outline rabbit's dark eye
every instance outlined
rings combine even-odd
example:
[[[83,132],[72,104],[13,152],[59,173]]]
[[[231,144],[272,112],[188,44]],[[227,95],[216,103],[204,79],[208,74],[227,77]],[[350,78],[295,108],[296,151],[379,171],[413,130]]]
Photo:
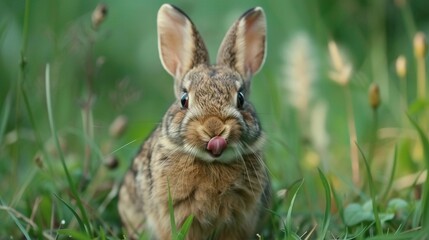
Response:
[[[182,108],[186,108],[186,109],[188,108],[188,104],[189,100],[188,93],[186,92],[185,91],[182,95],[181,100],[181,104]]]
[[[242,108],[244,103],[244,95],[240,90],[237,94],[237,106],[238,108]]]

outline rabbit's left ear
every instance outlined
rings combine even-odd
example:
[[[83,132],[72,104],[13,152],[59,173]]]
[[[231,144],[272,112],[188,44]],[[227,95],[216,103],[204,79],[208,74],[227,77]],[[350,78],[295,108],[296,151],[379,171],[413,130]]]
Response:
[[[168,73],[176,79],[176,85],[188,71],[197,65],[202,64],[208,64],[209,60],[208,53],[204,43],[192,21],[188,18],[184,12],[170,4],[163,4],[158,12],[157,20],[158,32],[158,45],[161,62]]]
[[[266,21],[264,12],[261,7],[255,7],[244,13],[232,26],[227,33],[220,47],[217,58],[217,63],[230,66],[239,72],[246,81],[253,75],[259,71],[263,64],[265,59],[266,45]]]

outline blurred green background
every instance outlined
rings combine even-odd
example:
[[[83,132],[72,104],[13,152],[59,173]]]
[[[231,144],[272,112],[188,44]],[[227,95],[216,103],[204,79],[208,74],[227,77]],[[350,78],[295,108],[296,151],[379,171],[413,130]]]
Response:
[[[0,0],[0,105],[1,109],[0,142],[0,197],[2,202],[30,217],[36,200],[42,202],[34,221],[45,228],[52,226],[49,220],[71,219],[72,215],[51,193],[67,198],[68,188],[49,126],[46,102],[45,69],[49,63],[54,122],[63,147],[66,161],[76,184],[82,182],[84,159],[89,158],[91,162],[87,181],[82,188],[90,209],[94,210],[106,199],[110,189],[118,185],[139,145],[156,125],[174,99],[172,79],[162,67],[158,56],[156,28],[156,14],[163,1],[104,0],[108,10],[107,16],[96,30],[91,25],[91,16],[99,1],[23,0]],[[406,98],[410,105],[416,100],[416,81],[413,39],[416,31],[429,32],[429,0],[346,0],[196,1],[184,0],[169,2],[184,10],[197,26],[207,45],[213,62],[219,45],[228,28],[245,10],[258,5],[265,9],[268,27],[268,52],[264,69],[254,77],[251,97],[267,134],[266,161],[271,173],[275,190],[285,188],[298,179],[306,177],[307,192],[297,207],[297,214],[307,211],[306,206],[317,212],[323,201],[316,200],[323,191],[316,180],[318,166],[335,179],[334,184],[343,196],[356,196],[358,191],[352,182],[348,120],[349,109],[353,111],[358,143],[367,151],[373,143],[374,125],[378,131],[373,168],[376,181],[383,185],[395,146],[408,127],[404,108],[400,108],[404,94],[401,90],[401,81],[395,73],[395,60],[400,55],[405,55],[408,64]],[[350,105],[343,87],[330,79],[332,69],[328,47],[329,41],[336,41],[345,60],[353,68],[348,88],[351,93]],[[411,139],[402,145],[406,150],[401,159],[396,178],[422,170],[421,154]],[[374,124],[373,112],[368,103],[368,88],[372,82],[380,86],[381,104],[378,110],[378,124]],[[107,210],[97,216],[112,224],[114,233],[118,232],[119,225],[114,198],[107,200]],[[0,211],[0,236],[16,235],[20,232],[6,211]],[[119,116],[124,116],[129,120],[124,135],[114,137],[109,131],[110,124]],[[105,160],[112,156],[119,161],[119,167],[112,170],[105,167]],[[309,89],[294,93],[294,86],[309,78]],[[301,109],[292,103],[302,96],[307,103]],[[92,106],[85,110],[88,95],[92,96]]]

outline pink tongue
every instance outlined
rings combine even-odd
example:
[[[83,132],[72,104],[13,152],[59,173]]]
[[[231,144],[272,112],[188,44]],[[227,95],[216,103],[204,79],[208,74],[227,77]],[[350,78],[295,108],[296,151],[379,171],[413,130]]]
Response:
[[[207,150],[211,152],[213,155],[217,157],[221,155],[223,151],[227,146],[227,143],[225,139],[219,136],[215,136],[217,137],[213,137],[208,143],[207,146]]]

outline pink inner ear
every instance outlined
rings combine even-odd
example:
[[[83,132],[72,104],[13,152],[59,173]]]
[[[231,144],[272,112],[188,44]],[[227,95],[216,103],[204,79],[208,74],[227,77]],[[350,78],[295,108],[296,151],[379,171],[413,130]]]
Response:
[[[183,69],[179,69],[191,61],[187,55],[187,51],[191,51],[192,47],[189,49],[189,39],[193,35],[191,26],[189,27],[189,20],[181,13],[169,5],[165,5],[160,10],[158,14],[157,25],[158,23],[158,32],[160,56],[165,69],[172,75],[177,78],[182,73]]]
[[[168,73],[176,79],[181,79],[185,73],[197,64],[208,63],[208,53],[202,40],[197,30],[188,17],[180,10],[168,4],[164,4],[159,10],[157,19],[158,33],[158,44],[161,61]]]
[[[265,59],[266,37],[266,21],[264,12],[262,8],[258,7],[250,10],[235,23],[232,26],[227,33],[223,40],[220,48],[218,52],[218,58],[217,60],[218,64],[224,64],[234,68],[246,79],[250,79],[252,75],[256,74],[262,66]]]
[[[259,69],[264,61],[265,49],[265,41],[266,33],[265,18],[262,12],[257,11],[245,18],[245,27],[244,38],[246,43],[244,51],[245,53],[245,57],[246,67],[250,67],[250,71],[252,75],[256,73]]]
[[[227,142],[226,141],[223,137],[217,136],[215,137],[214,137],[208,142],[207,146],[207,150],[211,152],[215,157],[220,156],[227,146]]]

